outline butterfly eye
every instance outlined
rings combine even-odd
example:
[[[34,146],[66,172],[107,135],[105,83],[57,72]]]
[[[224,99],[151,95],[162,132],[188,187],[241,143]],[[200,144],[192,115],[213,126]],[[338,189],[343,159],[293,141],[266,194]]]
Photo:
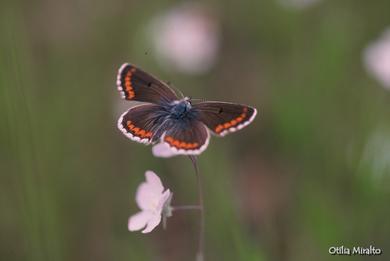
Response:
[[[223,108],[221,107],[220,106],[218,113],[219,114],[221,114],[223,112]]]

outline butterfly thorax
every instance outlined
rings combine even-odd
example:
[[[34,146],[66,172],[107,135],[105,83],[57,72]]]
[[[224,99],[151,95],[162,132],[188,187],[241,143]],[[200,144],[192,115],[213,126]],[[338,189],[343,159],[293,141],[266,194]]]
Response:
[[[188,100],[184,99],[186,100],[173,101],[175,102],[171,103],[169,108],[170,116],[171,119],[181,120],[185,120],[187,119],[189,120],[194,118],[195,116],[195,112],[192,108],[191,104]]]

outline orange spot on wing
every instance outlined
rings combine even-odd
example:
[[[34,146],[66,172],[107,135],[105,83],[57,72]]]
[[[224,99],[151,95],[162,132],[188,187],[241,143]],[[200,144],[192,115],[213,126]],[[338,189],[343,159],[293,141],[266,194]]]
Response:
[[[131,99],[135,97],[135,95],[134,89],[131,83],[132,74],[137,70],[134,67],[127,72],[125,77],[124,80],[124,89],[126,92],[128,97],[126,98]]]
[[[224,125],[218,125],[215,129],[216,132],[218,133],[222,131],[224,127],[222,126]]]
[[[231,127],[235,126],[244,120],[247,116],[248,108],[246,107],[243,108],[243,113],[242,113],[236,118],[230,121],[223,124],[220,124],[215,127],[215,132],[218,133],[222,132],[223,130],[228,129]]]
[[[152,137],[153,133],[151,131],[147,131],[138,127],[134,127],[136,126],[131,122],[133,121],[128,120],[126,123],[126,124],[128,128],[132,133],[142,138],[148,138]]]
[[[198,143],[188,143],[184,141],[177,140],[170,136],[166,136],[164,139],[169,145],[179,149],[192,149],[197,147],[198,145]]]

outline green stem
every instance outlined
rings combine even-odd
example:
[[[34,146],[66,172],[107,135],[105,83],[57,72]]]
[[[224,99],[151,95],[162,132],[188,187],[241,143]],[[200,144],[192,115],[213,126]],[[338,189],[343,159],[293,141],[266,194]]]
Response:
[[[174,206],[170,207],[172,208],[172,211],[181,210],[199,210],[202,208],[198,205],[185,205],[183,206]]]
[[[195,172],[197,180],[198,194],[198,202],[200,213],[200,221],[199,232],[198,251],[196,261],[204,261],[204,230],[205,225],[204,210],[203,190],[202,186],[202,182],[197,163],[197,159],[195,155],[190,155],[189,157],[193,165]]]

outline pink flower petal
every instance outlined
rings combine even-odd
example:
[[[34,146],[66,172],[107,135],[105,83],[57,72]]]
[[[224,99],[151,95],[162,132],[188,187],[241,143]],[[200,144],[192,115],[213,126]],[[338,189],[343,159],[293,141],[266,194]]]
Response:
[[[144,233],[148,233],[152,231],[161,221],[161,214],[156,215],[152,216],[152,217],[148,222],[146,228],[141,232]]]
[[[151,185],[145,182],[141,184],[140,184],[137,190],[136,195],[136,202],[140,209],[145,210],[155,210],[160,200],[161,196],[161,192],[157,191],[155,186],[151,186]]]
[[[160,179],[153,171],[148,170],[148,171],[145,172],[145,177],[148,184],[154,188],[156,192],[161,193],[163,192],[164,188]]]
[[[372,43],[365,49],[364,54],[364,61],[367,69],[378,81],[382,83],[385,88],[390,89],[390,28],[388,28],[379,39]]]
[[[146,170],[145,175],[146,182],[144,182],[138,187],[136,195],[136,201],[138,206],[143,210],[155,210],[158,205],[158,204],[161,199],[164,188],[159,177],[153,172],[151,171],[147,171]]]
[[[141,229],[145,227],[150,220],[151,220],[153,216],[151,212],[147,211],[142,211],[135,214],[130,217],[128,223],[128,227],[129,231],[136,231]]]
[[[176,154],[175,154],[173,150],[169,148],[169,146],[165,143],[161,142],[163,143],[159,143],[154,146],[153,145],[152,152],[155,157],[158,157],[167,158],[178,155]]]

